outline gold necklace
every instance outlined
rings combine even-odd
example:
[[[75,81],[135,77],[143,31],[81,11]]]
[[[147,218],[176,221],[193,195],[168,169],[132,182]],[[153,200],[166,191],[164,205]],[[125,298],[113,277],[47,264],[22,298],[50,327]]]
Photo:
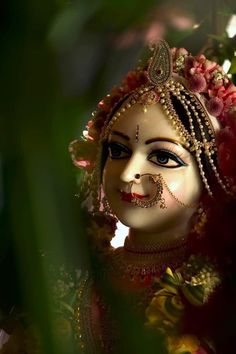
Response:
[[[166,242],[161,244],[149,245],[138,246],[133,244],[132,241],[130,241],[129,237],[126,237],[124,244],[124,250],[127,252],[138,254],[156,254],[165,253],[171,251],[177,250],[178,248],[186,246],[187,242],[187,240],[186,236],[182,236],[184,237],[179,237],[175,240],[170,242]]]
[[[139,249],[138,251],[125,247],[121,247],[114,250],[108,255],[108,263],[110,264],[111,270],[115,275],[123,278],[127,278],[131,281],[140,281],[142,282],[147,281],[151,281],[154,277],[158,277],[165,271],[168,266],[170,266],[174,269],[178,268],[185,260],[187,246],[187,242],[181,243],[177,246],[154,251],[150,249],[143,251]]]

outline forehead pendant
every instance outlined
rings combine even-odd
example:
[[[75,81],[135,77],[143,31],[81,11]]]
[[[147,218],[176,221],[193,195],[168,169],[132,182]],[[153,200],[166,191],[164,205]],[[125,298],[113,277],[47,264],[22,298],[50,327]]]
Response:
[[[154,51],[153,55],[150,59],[149,65],[148,68],[148,79],[151,84],[155,86],[160,86],[164,84],[171,78],[172,74],[172,58],[168,44],[163,40],[160,40],[158,44],[154,46],[151,47],[151,51]]]
[[[156,45],[154,45],[150,48],[153,53],[151,59],[150,57],[149,64],[147,70],[147,75],[150,86],[147,92],[143,94],[140,92],[141,96],[139,98],[138,102],[142,104],[143,108],[143,112],[146,113],[148,106],[155,104],[160,101],[160,92],[159,88],[166,84],[170,79],[172,75],[172,58],[170,50],[168,44],[164,40],[160,40]]]

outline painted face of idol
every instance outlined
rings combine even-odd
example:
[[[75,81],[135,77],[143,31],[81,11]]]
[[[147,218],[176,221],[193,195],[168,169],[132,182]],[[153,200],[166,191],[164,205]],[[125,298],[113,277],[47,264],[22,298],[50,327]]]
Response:
[[[149,106],[145,114],[142,105],[136,103],[120,117],[114,124],[108,139],[108,156],[103,173],[103,188],[111,208],[121,222],[131,228],[149,232],[166,232],[189,220],[195,211],[202,192],[202,184],[196,161],[189,151],[182,144],[181,139],[162,110],[159,104]],[[151,194],[155,194],[155,188],[162,188],[161,195],[165,202],[165,209],[161,208],[159,202],[146,208],[139,206],[132,202],[132,196],[141,201],[148,200]],[[161,185],[155,185],[148,176],[160,176]]]

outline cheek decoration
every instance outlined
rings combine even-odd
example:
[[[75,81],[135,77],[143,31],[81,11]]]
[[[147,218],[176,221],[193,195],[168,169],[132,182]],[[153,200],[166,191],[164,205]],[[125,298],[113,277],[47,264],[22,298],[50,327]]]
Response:
[[[130,182],[130,192],[132,196],[131,203],[138,207],[145,208],[149,208],[160,203],[160,208],[165,209],[167,208],[164,197],[163,198],[163,193],[164,187],[174,200],[181,206],[185,208],[196,208],[197,204],[196,203],[191,205],[186,204],[179,200],[171,190],[161,174],[152,174],[146,173],[141,175],[137,174],[135,175],[135,179],[142,179],[141,183],[148,188],[148,194],[144,196],[140,196],[139,194],[135,193],[135,186],[134,181]]]

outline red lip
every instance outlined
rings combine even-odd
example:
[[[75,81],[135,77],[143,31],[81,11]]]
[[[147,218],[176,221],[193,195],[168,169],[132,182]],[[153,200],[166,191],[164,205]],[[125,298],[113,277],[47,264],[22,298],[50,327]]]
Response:
[[[121,200],[126,201],[131,203],[134,198],[137,199],[141,199],[146,198],[149,196],[147,195],[142,195],[135,193],[128,193],[121,191],[120,190],[121,196]]]

